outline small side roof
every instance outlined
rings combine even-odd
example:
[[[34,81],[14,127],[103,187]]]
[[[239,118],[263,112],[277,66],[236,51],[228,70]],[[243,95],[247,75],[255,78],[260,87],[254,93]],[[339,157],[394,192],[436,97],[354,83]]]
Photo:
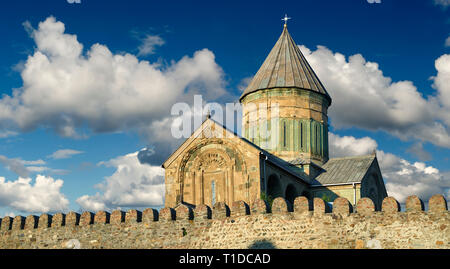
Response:
[[[311,185],[345,184],[346,183],[360,183],[376,158],[375,153],[370,155],[359,156],[336,158],[330,159],[328,162],[321,166],[323,168],[324,172],[317,176]]]

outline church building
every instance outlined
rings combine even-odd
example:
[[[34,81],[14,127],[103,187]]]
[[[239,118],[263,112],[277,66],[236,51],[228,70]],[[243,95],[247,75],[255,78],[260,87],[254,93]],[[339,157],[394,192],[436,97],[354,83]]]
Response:
[[[257,73],[243,93],[239,100],[242,105],[242,137],[208,117],[196,131],[164,162],[166,191],[165,196],[165,206],[174,208],[181,203],[192,206],[203,204],[213,207],[216,202],[224,202],[229,205],[236,201],[242,200],[251,205],[256,199],[261,198],[269,202],[278,197],[283,197],[292,204],[297,196],[304,196],[310,199],[318,197],[330,202],[339,197],[346,197],[354,206],[361,197],[370,197],[378,210],[387,193],[375,153],[365,156],[329,158],[328,131],[328,109],[332,103],[332,99],[292,38],[285,24],[281,35]],[[257,109],[266,108],[265,116]],[[272,117],[274,110],[276,106],[276,117]]]

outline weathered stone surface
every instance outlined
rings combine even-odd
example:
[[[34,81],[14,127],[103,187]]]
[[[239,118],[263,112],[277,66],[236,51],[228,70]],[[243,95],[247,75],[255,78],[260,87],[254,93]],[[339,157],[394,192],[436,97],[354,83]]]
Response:
[[[327,210],[326,209],[326,205],[322,198],[318,198],[317,197],[313,199],[313,203],[314,215],[321,215],[325,214]]]
[[[90,225],[94,223],[94,218],[95,214],[91,212],[86,211],[81,214],[79,225],[81,226],[85,226]]]
[[[285,214],[289,212],[289,208],[288,204],[289,202],[285,200],[285,199],[281,197],[276,197],[278,198],[275,198],[272,204],[272,208],[271,210],[272,214]]]
[[[231,216],[230,215],[230,211],[229,206],[222,202],[217,202],[214,206],[212,211],[212,218],[215,219],[223,218]]]
[[[100,211],[95,214],[94,221],[95,224],[106,224],[110,222],[110,213],[109,213],[105,211]]]
[[[435,194],[437,195],[433,195],[429,200],[428,207],[430,212],[440,212],[447,211],[447,203],[443,195],[439,194]]]
[[[412,196],[407,197],[406,202],[406,211],[423,211],[424,207],[423,202],[416,195],[412,195]]]
[[[356,211],[356,212],[360,214],[365,216],[372,215],[375,210],[375,206],[373,202],[370,198],[362,198],[357,202]]]
[[[238,216],[249,215],[250,213],[250,209],[248,205],[248,204],[243,201],[236,201],[232,203],[231,215],[234,216]]]
[[[176,220],[192,220],[194,216],[193,211],[192,209],[185,205],[181,205],[177,207],[175,211],[176,211]]]
[[[400,211],[400,206],[398,202],[395,198],[391,197],[387,197],[383,200],[382,205],[382,211],[388,213],[396,213]]]
[[[310,205],[309,201],[306,197],[302,196],[298,196],[294,201],[294,206],[293,204],[294,210],[294,212],[298,214],[303,214],[308,213],[310,209]]]
[[[38,228],[47,228],[51,227],[52,219],[52,215],[47,214],[43,213],[39,218]]]
[[[25,222],[25,228],[23,229],[34,229],[38,227],[39,217],[32,215],[30,215],[26,217]]]
[[[12,230],[20,230],[24,229],[25,222],[25,218],[22,216],[17,216],[15,217],[14,217],[12,226]]]
[[[65,226],[66,215],[62,213],[57,213],[52,217],[52,221],[51,225],[52,229],[53,227],[57,228],[58,227]],[[75,213],[74,211],[73,213]]]
[[[1,221],[0,226],[1,224],[1,230],[4,231],[10,230],[12,228],[13,218],[8,216],[5,216]]]
[[[172,208],[164,207],[166,208],[162,208],[159,212],[159,220],[162,221],[172,221],[176,219],[176,213],[174,209]]]
[[[270,208],[268,204],[265,200],[260,199],[256,199],[252,205],[251,210],[251,214],[264,214],[270,212]]]
[[[149,223],[153,223],[153,222],[158,220],[158,211],[152,208],[146,208],[142,213],[142,222]]]
[[[205,219],[211,219],[212,217],[212,211],[210,207],[206,205],[202,204],[198,205],[197,205],[194,211],[194,219],[204,220]]]
[[[125,222],[125,212],[124,212],[120,210],[115,210],[111,213],[110,218],[110,223],[113,224],[120,224],[124,222]]]
[[[125,218],[125,222],[128,223],[132,223],[141,222],[142,220],[142,212],[137,210],[131,209],[127,211]]]
[[[281,214],[270,214],[262,213],[207,220],[201,218],[203,214],[195,214],[193,223],[178,219],[168,222],[163,220],[157,221],[152,220],[151,230],[146,222],[120,222],[120,225],[109,224],[99,225],[72,225],[55,227],[53,222],[50,228],[21,230],[21,229],[6,230],[2,226],[12,218],[2,218],[0,237],[0,249],[13,248],[64,248],[68,247],[95,248],[178,248],[186,249],[229,248],[269,247],[301,249],[310,248],[378,248],[397,249],[422,248],[433,249],[437,248],[450,249],[450,211],[441,211],[437,214],[421,211],[411,213],[399,212],[395,199],[386,199],[383,211],[373,213],[371,202],[365,201],[367,209],[372,213],[372,217],[360,217],[361,210],[345,218],[336,218],[334,214],[325,214],[323,200],[318,199],[314,211],[318,210],[319,214],[292,214],[296,217],[289,218]],[[202,209],[196,208],[196,213],[207,212],[206,206]],[[116,211],[117,219],[121,220],[121,211]],[[439,210],[441,198],[435,197]],[[167,208],[166,217],[170,215],[171,208]]]
[[[339,197],[335,199],[333,203],[333,213],[335,214],[339,214],[343,216],[345,216],[349,215],[351,211],[352,211],[350,202],[345,198],[341,197]]]
[[[72,211],[68,213],[65,218],[65,226],[69,226],[71,227],[79,225],[81,220],[81,215],[75,212]]]

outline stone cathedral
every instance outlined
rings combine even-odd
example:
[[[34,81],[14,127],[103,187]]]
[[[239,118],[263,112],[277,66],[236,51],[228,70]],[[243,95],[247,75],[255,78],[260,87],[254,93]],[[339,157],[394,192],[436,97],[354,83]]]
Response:
[[[305,196],[310,199],[318,197],[331,202],[339,196],[347,198],[354,206],[361,197],[370,197],[378,210],[387,193],[375,153],[371,155],[330,159],[328,147],[328,120],[327,111],[332,102],[332,99],[292,38],[285,24],[281,35],[262,65],[238,101],[242,104],[242,137],[232,132],[209,117],[201,125],[164,163],[165,173],[165,206],[173,208],[180,204],[191,206],[205,204],[212,207],[218,202],[224,202],[230,206],[234,201],[242,200],[251,205],[258,197],[270,201],[277,197],[283,197],[292,204],[296,196]],[[273,104],[277,104],[277,118],[272,118],[270,112]],[[259,116],[258,107],[266,107],[268,111],[265,117]],[[272,136],[260,135],[271,128]]]

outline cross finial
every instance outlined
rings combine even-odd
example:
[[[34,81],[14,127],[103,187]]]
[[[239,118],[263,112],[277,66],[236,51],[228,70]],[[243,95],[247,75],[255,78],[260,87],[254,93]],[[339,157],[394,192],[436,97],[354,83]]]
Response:
[[[288,14],[285,14],[285,16],[282,20],[286,23],[284,23],[284,27],[287,27],[287,21],[290,19],[292,19],[286,15]]]

